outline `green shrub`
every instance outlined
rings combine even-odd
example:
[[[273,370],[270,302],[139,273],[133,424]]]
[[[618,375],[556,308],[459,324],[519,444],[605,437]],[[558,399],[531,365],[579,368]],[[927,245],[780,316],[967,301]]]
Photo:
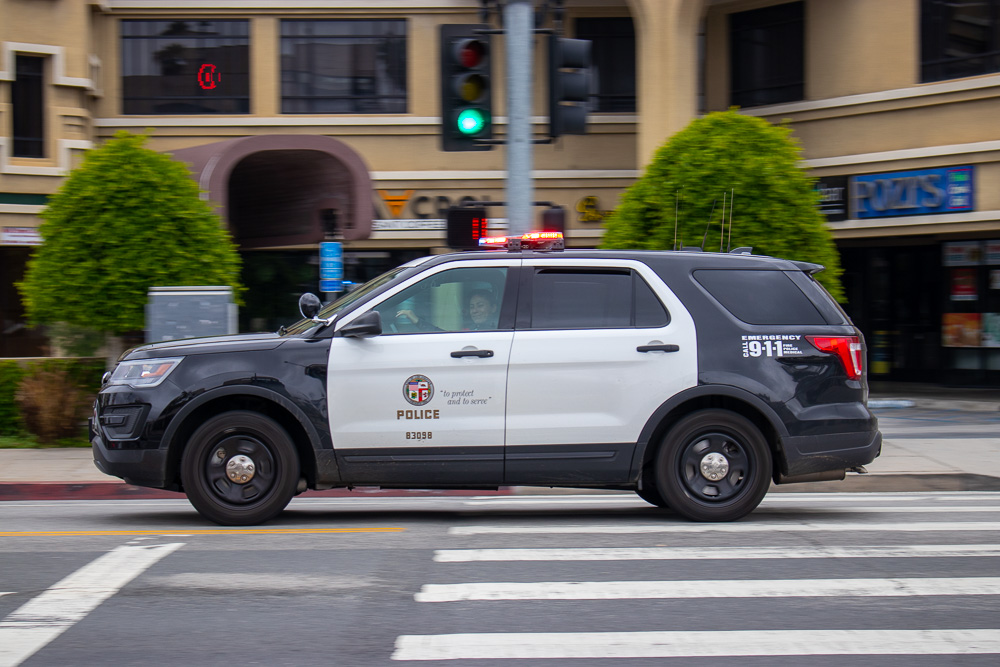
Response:
[[[0,435],[14,435],[21,432],[23,428],[15,398],[18,387],[24,374],[24,370],[17,360],[3,359],[0,363]]]
[[[105,366],[104,360],[99,358],[45,358],[41,359],[0,359],[0,436],[17,436],[27,431],[36,436],[39,444],[50,444],[66,438],[81,438],[82,426],[99,389]]]

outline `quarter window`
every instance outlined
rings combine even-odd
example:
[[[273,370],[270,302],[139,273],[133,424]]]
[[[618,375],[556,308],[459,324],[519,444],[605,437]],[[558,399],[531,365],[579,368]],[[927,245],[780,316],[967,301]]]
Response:
[[[281,25],[282,113],[405,113],[407,109],[406,39],[406,21],[400,20],[282,20]]]
[[[244,20],[223,21],[205,20],[123,20],[121,24],[122,44],[122,97],[124,114],[176,115],[196,114],[249,114],[249,23]]]
[[[921,0],[921,78],[923,82],[937,81],[996,72],[1000,72],[1000,1],[990,0],[956,2],[948,0]]]
[[[704,269],[695,271],[694,276],[698,283],[735,317],[748,324],[761,325],[820,325],[828,323],[811,301],[786,273],[781,271]]]
[[[744,12],[734,13],[729,16],[730,32],[731,104],[744,107],[774,104],[801,100],[804,96],[804,2],[794,2]]]

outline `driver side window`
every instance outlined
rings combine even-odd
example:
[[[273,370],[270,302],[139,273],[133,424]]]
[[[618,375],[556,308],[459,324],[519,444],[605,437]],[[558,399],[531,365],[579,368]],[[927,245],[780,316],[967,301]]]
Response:
[[[445,270],[425,278],[389,298],[375,308],[380,314],[383,324],[383,335],[484,330],[497,330],[500,311],[506,280],[507,268],[474,268],[466,267]]]

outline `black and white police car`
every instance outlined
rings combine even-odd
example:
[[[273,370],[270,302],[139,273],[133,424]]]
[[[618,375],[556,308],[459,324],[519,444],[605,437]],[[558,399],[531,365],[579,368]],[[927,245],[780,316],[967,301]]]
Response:
[[[257,524],[277,516],[298,492],[339,487],[490,489],[505,485],[633,490],[648,502],[698,521],[728,521],[743,517],[759,505],[770,484],[835,479],[874,460],[882,449],[877,420],[868,409],[864,337],[813,276],[822,266],[737,252],[561,250],[561,240],[537,233],[508,243],[519,250],[446,254],[413,261],[384,274],[325,307],[311,294],[299,300],[304,319],[281,332],[183,340],[146,345],[127,351],[104,381],[91,421],[91,439],[97,468],[137,485],[183,491],[200,514],[223,525]]]

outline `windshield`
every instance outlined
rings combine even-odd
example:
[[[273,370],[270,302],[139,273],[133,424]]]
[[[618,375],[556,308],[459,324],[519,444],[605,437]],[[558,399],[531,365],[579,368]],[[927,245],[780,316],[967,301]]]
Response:
[[[394,279],[402,273],[409,270],[411,266],[405,265],[396,268],[377,277],[322,308],[316,317],[323,319],[329,319],[343,310]],[[278,332],[281,336],[300,334],[320,324],[310,319],[303,319]]]

